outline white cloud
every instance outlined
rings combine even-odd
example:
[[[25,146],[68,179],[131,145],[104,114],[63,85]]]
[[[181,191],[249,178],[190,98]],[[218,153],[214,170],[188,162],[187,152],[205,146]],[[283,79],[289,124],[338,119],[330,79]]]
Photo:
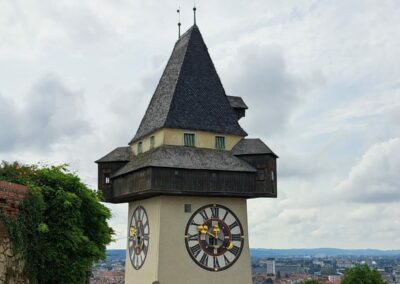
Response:
[[[240,96],[244,97],[252,115],[250,124],[248,122],[249,130],[260,135],[269,136],[284,129],[291,116],[292,111],[298,104],[300,100],[300,91],[304,89],[302,81],[291,74],[287,67],[283,57],[281,48],[277,46],[266,46],[253,44],[251,45],[240,46],[229,54],[229,59],[224,62],[223,74],[226,79],[225,83],[228,87],[227,89],[230,95]]]
[[[75,139],[82,135],[89,134],[92,130],[89,123],[85,118],[83,95],[80,91],[73,91],[69,89],[54,75],[48,75],[39,81],[32,89],[27,96],[23,104],[20,104],[21,108],[18,107],[5,97],[0,97],[0,112],[2,116],[0,121],[3,131],[4,131],[0,137],[0,152],[16,150],[23,148],[33,148],[42,152],[48,150],[55,144],[64,140]]]
[[[362,158],[351,170],[348,178],[338,186],[337,191],[345,200],[357,202],[377,203],[396,202],[400,202],[400,182],[399,178],[400,168],[400,138],[396,138],[388,141],[377,144],[373,146],[364,154]]]

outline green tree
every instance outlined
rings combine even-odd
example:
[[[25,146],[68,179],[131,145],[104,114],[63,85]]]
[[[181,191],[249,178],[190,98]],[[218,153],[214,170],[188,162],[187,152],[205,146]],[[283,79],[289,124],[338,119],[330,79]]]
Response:
[[[22,254],[26,261],[26,271],[31,283],[45,284],[50,283],[85,283],[88,271],[95,261],[105,258],[106,245],[111,242],[113,232],[106,222],[111,216],[110,211],[100,203],[101,199],[98,193],[89,189],[76,174],[69,172],[66,166],[57,166],[45,167],[22,165],[16,162],[11,164],[4,162],[0,164],[0,179],[29,186],[30,190],[26,198],[20,205],[20,213],[18,218],[14,220],[5,219],[6,226],[13,242],[15,251]]]
[[[376,269],[372,269],[372,270],[366,265],[358,265],[354,267],[346,270],[344,277],[341,283],[344,284],[382,284],[386,283],[382,278],[380,274]]]
[[[281,279],[281,273],[282,272],[278,271],[276,277],[277,279]]]

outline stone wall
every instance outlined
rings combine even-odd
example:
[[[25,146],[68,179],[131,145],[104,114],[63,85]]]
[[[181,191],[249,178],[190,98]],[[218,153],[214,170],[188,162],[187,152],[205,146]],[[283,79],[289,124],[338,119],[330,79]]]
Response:
[[[24,267],[22,258],[18,255],[14,255],[11,242],[6,233],[6,229],[0,219],[0,284],[17,284],[28,283],[23,273]],[[7,218],[16,218],[18,215],[18,206],[25,196],[27,192],[27,188],[24,186],[3,181],[0,181],[0,213]]]

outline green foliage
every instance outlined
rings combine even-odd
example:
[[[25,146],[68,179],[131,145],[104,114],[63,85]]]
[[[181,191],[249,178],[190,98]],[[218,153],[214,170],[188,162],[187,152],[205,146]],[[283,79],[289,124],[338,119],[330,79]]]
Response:
[[[281,279],[281,273],[282,272],[278,271],[276,277],[277,279]]]
[[[375,269],[371,270],[367,265],[358,265],[353,268],[347,269],[345,273],[344,277],[341,283],[344,284],[382,284],[386,283],[382,278],[379,272]]]
[[[61,166],[43,167],[22,165],[16,162],[11,164],[3,162],[0,166],[0,180],[5,180],[11,182],[27,185],[30,189],[26,199],[20,204],[20,216],[15,220],[6,220],[5,222],[16,252],[22,253],[26,260],[26,272],[32,283],[39,283],[43,284],[52,283],[85,283],[88,271],[94,262],[105,257],[106,245],[110,243],[113,232],[106,222],[111,216],[110,211],[102,204],[99,194],[91,190],[81,182],[78,176],[68,171],[65,165]]]

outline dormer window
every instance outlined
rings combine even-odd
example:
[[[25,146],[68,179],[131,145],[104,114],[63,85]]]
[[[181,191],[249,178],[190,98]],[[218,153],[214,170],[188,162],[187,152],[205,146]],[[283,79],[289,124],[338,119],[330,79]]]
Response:
[[[225,149],[225,137],[223,136],[216,136],[215,139],[215,148],[218,149]]]
[[[155,136],[151,136],[150,139],[150,149],[153,149],[155,146]]]
[[[143,151],[143,143],[142,142],[143,141],[139,142],[137,146],[137,150],[138,154],[141,154]]]
[[[184,133],[184,146],[193,147],[195,146],[195,134],[193,133]]]

